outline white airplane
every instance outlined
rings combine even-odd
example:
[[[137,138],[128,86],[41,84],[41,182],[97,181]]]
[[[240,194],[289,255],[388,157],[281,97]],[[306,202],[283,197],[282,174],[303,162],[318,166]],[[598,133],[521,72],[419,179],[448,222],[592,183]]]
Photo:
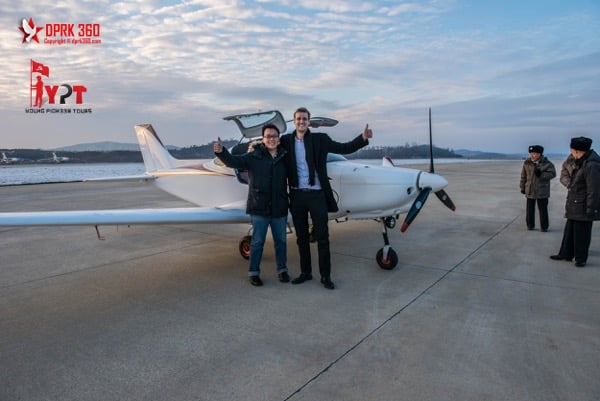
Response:
[[[15,157],[7,157],[5,153],[6,152],[2,152],[2,157],[0,160],[0,164],[9,164],[21,162],[23,159]]]
[[[141,224],[219,223],[249,223],[249,217],[245,212],[247,193],[247,184],[245,172],[228,168],[217,159],[207,160],[181,160],[171,156],[150,124],[134,126],[146,169],[144,175],[92,180],[88,181],[143,180],[152,181],[158,188],[198,206],[182,208],[96,210],[0,213],[0,226],[92,225],[96,227],[97,235],[101,239],[98,229],[98,225]],[[328,171],[334,193],[338,200],[339,212],[330,214],[330,218],[339,222],[358,219],[376,220],[382,225],[384,245],[376,254],[376,261],[382,269],[392,269],[398,264],[398,256],[389,243],[387,230],[393,228],[400,215],[407,213],[400,231],[405,232],[420,211],[430,192],[434,192],[450,209],[454,210],[454,205],[444,190],[448,183],[443,177],[434,173],[432,159],[429,172],[405,168],[394,167],[390,160],[384,160],[382,167],[351,162],[339,155],[330,154],[328,158]],[[233,154],[246,152],[249,140],[261,136],[262,125],[269,123],[277,125],[282,133],[286,132],[288,126],[278,110],[230,116],[224,119],[236,122],[242,134],[242,140],[230,150]],[[317,117],[311,119],[311,127],[334,126],[338,121],[326,118]],[[239,249],[242,256],[248,259],[251,236],[247,235],[240,240]]]

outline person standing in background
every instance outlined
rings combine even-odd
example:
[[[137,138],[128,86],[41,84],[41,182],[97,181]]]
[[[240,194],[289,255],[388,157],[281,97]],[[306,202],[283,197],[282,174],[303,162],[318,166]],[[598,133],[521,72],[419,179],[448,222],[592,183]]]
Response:
[[[571,139],[570,152],[574,159],[574,166],[568,188],[565,212],[566,221],[560,249],[558,253],[549,257],[554,260],[572,261],[574,257],[576,267],[584,267],[587,262],[591,239],[593,220],[600,220],[600,157],[591,147],[592,139],[584,137],[576,137]]]
[[[521,193],[526,196],[526,224],[529,231],[535,229],[535,207],[537,202],[540,221],[540,228],[542,232],[547,232],[549,227],[548,206],[548,200],[550,196],[550,182],[556,175],[555,166],[543,154],[544,148],[540,145],[533,145],[528,148],[530,156],[524,163],[521,171],[520,186]]]

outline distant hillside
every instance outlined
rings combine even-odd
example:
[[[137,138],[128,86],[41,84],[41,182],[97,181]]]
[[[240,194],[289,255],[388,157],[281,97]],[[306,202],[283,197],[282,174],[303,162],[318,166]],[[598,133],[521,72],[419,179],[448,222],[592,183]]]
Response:
[[[414,159],[429,158],[430,154],[430,150],[429,145],[407,145],[403,146],[393,146],[385,147],[380,146],[374,147],[368,146],[346,157],[350,159],[370,159],[381,158],[385,156],[389,156],[393,159]],[[433,154],[434,158],[461,158],[462,156],[449,149],[442,149],[434,146],[433,149]]]
[[[455,150],[455,152],[463,157],[473,159],[512,159],[510,160],[519,159],[524,159],[530,156],[528,153],[516,153],[508,154],[488,152],[476,151],[469,150],[463,149]],[[569,154],[547,153],[549,154],[544,153],[544,157],[545,156],[551,159],[565,159]]]
[[[473,159],[519,159],[524,155],[514,154],[506,154],[491,152],[475,151],[463,149],[455,150],[455,153],[463,157]]]

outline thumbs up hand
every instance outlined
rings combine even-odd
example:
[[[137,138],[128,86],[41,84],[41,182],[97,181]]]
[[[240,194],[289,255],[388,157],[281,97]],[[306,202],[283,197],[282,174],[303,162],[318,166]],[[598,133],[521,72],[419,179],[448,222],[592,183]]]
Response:
[[[365,141],[373,137],[373,133],[371,129],[369,127],[367,123],[363,132],[363,138]]]
[[[220,137],[219,136],[217,140],[213,145],[213,149],[215,153],[221,153],[223,150],[223,146],[222,146]]]

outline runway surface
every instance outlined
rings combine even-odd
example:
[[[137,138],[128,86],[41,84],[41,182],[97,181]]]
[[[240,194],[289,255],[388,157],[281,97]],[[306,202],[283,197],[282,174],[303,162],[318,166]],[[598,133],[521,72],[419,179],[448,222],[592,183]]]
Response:
[[[249,231],[247,225],[187,225],[100,227],[104,242],[97,239],[94,227],[0,228],[0,400],[378,400],[597,400],[600,396],[600,230],[595,224],[588,266],[582,269],[547,258],[558,250],[562,234],[565,189],[553,179],[549,233],[525,230],[525,201],[518,188],[521,161],[439,164],[435,171],[449,179],[447,191],[457,206],[457,212],[448,211],[433,195],[406,234],[392,229],[389,238],[400,259],[397,269],[384,272],[373,259],[383,243],[380,224],[369,221],[330,223],[334,291],[325,290],[319,283],[317,263],[312,263],[316,279],[298,286],[277,282],[272,242],[266,244],[262,267],[263,288],[252,287],[247,280],[247,263],[238,253],[238,240]],[[187,204],[145,184],[69,183],[0,188],[1,211],[16,211],[183,206]],[[287,236],[290,275],[300,273],[294,235]]]

